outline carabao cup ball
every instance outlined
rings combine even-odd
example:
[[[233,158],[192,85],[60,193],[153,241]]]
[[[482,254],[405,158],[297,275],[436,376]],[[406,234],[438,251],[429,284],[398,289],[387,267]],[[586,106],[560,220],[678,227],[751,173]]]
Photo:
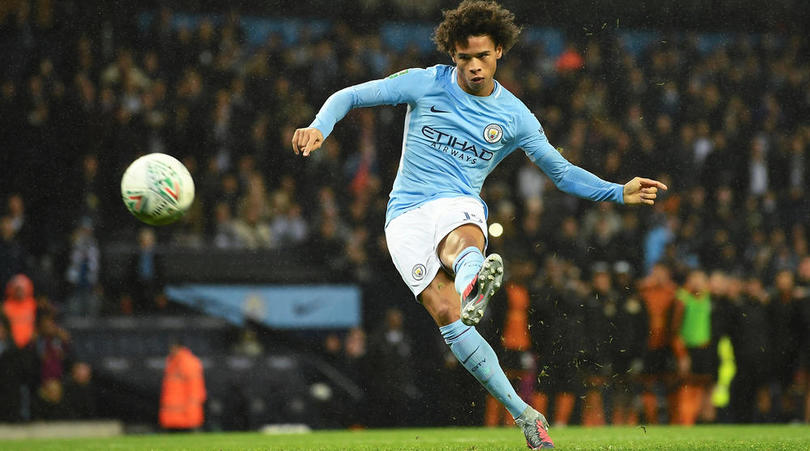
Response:
[[[124,204],[129,211],[139,220],[150,225],[165,225],[176,221],[186,213],[193,201],[195,192],[193,179],[187,169],[180,161],[173,157],[162,153],[153,153],[141,157],[132,162],[123,175],[121,182],[121,191]]]

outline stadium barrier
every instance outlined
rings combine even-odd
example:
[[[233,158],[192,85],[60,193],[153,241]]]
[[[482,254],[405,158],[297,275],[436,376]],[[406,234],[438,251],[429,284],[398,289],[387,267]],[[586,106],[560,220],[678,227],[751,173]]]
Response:
[[[315,353],[301,349],[293,350],[278,342],[278,337],[260,332],[259,338],[272,338],[263,341],[264,351],[254,355],[239,354],[231,348],[239,330],[222,319],[197,316],[175,317],[114,317],[93,319],[72,318],[65,321],[65,326],[70,332],[77,357],[91,364],[94,369],[94,382],[97,392],[98,413],[101,417],[121,420],[127,425],[156,425],[160,391],[169,344],[174,339],[180,339],[201,359],[208,396],[205,408],[206,430],[257,430],[268,424],[306,424],[313,428],[342,426],[341,411],[330,407],[358,405],[365,395],[361,387],[337,367],[325,361]]]
[[[110,437],[122,435],[124,431],[123,422],[115,420],[94,420],[92,421],[68,421],[36,422],[24,424],[0,424],[0,439],[6,440],[15,439],[44,438],[79,438]]]
[[[168,285],[165,290],[167,296],[171,299],[218,318],[222,318],[236,325],[243,325],[247,319],[262,323],[266,326],[278,329],[345,329],[361,325],[361,291],[357,286],[351,285],[226,285],[204,284]]]

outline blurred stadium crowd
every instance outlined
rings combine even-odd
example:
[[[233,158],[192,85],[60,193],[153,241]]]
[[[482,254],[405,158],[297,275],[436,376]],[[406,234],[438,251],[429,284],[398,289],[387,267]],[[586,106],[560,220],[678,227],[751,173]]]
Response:
[[[550,139],[569,160],[609,180],[623,182],[635,173],[664,180],[671,189],[652,210],[585,202],[560,193],[523,155],[511,156],[491,176],[482,193],[490,208],[490,222],[502,224],[503,235],[490,237],[490,250],[504,253],[511,281],[491,315],[491,336],[503,335],[503,363],[534,402],[547,407],[554,422],[591,424],[717,421],[810,421],[810,198],[810,42],[804,34],[740,34],[708,50],[698,48],[696,34],[665,34],[638,52],[630,52],[609,29],[568,36],[562,54],[550,54],[539,41],[526,41],[501,60],[496,78],[535,111]],[[57,372],[46,359],[68,355],[69,335],[53,323],[61,315],[167,313],[172,307],[162,294],[152,255],[154,244],[237,249],[283,249],[321,254],[329,269],[362,286],[369,323],[369,350],[363,329],[327,337],[323,354],[356,380],[370,379],[367,368],[374,368],[389,387],[390,406],[405,405],[420,394],[408,368],[417,352],[407,341],[414,335],[395,308],[420,310],[392,286],[401,284],[386,254],[382,227],[387,193],[399,162],[403,108],[385,107],[352,111],[315,155],[302,161],[288,148],[293,129],[307,125],[328,95],[339,88],[408,68],[450,62],[446,55],[388,48],[377,34],[337,19],[321,37],[302,27],[293,45],[274,33],[260,47],[247,46],[239,13],[177,28],[170,9],[160,9],[146,25],[135,16],[99,22],[76,2],[20,1],[0,11],[0,195],[0,285],[8,287],[0,336],[0,356],[16,346],[29,347],[39,360],[38,395],[47,401],[50,381],[89,380],[89,369],[62,359]],[[148,152],[165,152],[182,158],[197,182],[197,202],[181,223],[154,231],[140,229],[122,207],[118,193],[119,174],[135,157]],[[142,250],[123,286],[103,286],[101,251],[109,243],[137,240]],[[727,401],[706,402],[710,387],[725,387],[719,368],[728,357],[716,352],[723,336],[730,340],[737,369]],[[18,298],[16,274],[27,274],[36,289],[36,323]],[[488,425],[499,422],[494,404],[484,413]],[[446,380],[444,395],[451,396],[454,382]]]

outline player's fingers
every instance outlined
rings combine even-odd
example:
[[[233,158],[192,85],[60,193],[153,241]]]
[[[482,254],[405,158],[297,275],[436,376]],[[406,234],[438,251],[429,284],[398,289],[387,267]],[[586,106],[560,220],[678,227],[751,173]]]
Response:
[[[303,135],[300,140],[301,154],[305,156],[305,157],[309,155],[309,143],[312,139],[309,133],[306,133],[304,137]]]
[[[298,149],[306,156],[310,153],[307,148],[307,144],[311,138],[312,134],[311,130],[301,130],[301,134],[298,137]]]
[[[668,189],[666,185],[656,180],[645,178],[639,178],[639,181],[643,187],[650,186],[654,186],[664,190]]]
[[[298,140],[299,133],[302,129],[296,129],[293,134],[291,142],[294,153],[297,155],[299,154],[299,148],[297,140]]]
[[[320,147],[320,137],[315,133],[310,133],[305,144],[302,148],[303,150],[303,154],[306,158],[309,154]]]

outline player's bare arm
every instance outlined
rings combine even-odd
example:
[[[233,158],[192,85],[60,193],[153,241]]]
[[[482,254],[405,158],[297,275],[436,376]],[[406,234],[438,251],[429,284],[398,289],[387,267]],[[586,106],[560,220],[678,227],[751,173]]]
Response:
[[[311,152],[320,148],[324,140],[323,134],[316,128],[311,127],[295,129],[292,139],[292,148],[296,155],[302,153],[304,157],[307,157]]]
[[[658,190],[668,190],[667,186],[661,182],[647,178],[635,177],[624,185],[623,192],[623,199],[624,203],[629,205],[636,204],[654,205]]]

